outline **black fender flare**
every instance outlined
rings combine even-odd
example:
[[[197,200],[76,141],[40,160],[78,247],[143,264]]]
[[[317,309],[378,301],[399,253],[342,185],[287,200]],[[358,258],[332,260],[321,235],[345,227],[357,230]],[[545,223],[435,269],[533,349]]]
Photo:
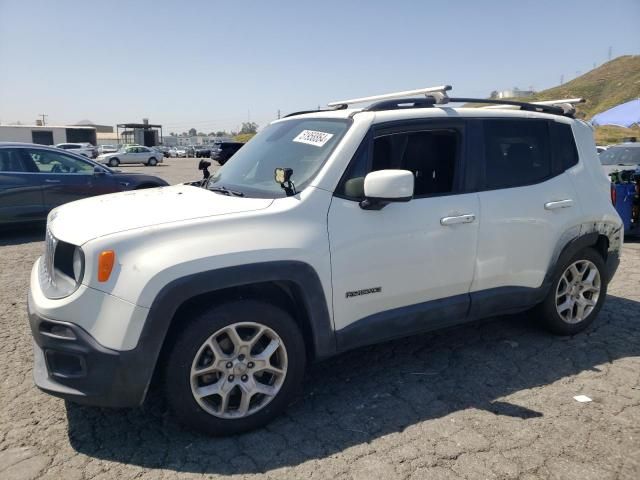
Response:
[[[571,257],[580,251],[586,248],[597,246],[599,241],[600,237],[606,237],[608,242],[606,251],[603,259],[608,265],[608,269],[611,262],[615,263],[614,272],[618,261],[621,228],[613,224],[603,222],[601,223],[592,223],[580,225],[574,229],[568,230],[558,243],[552,257],[544,279],[542,285],[545,288],[549,288],[560,264],[563,260]]]
[[[315,269],[306,263],[298,261],[271,261],[223,268],[195,273],[173,280],[163,287],[155,298],[151,306],[137,344],[133,351],[146,368],[150,382],[171,324],[178,309],[187,301],[197,296],[233,287],[239,287],[258,283],[279,282],[290,282],[298,287],[309,324],[316,359],[328,357],[336,353],[336,339],[328,306],[321,282]]]

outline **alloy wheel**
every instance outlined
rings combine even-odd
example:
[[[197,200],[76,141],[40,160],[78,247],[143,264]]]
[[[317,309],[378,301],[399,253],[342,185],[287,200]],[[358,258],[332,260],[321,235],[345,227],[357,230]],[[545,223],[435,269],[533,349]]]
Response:
[[[247,417],[268,405],[280,391],[287,373],[288,360],[284,343],[274,330],[262,324],[251,322],[243,322],[229,325],[218,330],[205,341],[198,350],[193,360],[190,374],[191,390],[195,400],[206,412],[219,418],[232,419]]]
[[[579,260],[569,265],[560,278],[556,291],[556,309],[559,316],[566,322],[572,324],[576,324],[584,320],[589,316],[596,306],[601,292],[601,279],[599,270],[594,263],[588,260]]]

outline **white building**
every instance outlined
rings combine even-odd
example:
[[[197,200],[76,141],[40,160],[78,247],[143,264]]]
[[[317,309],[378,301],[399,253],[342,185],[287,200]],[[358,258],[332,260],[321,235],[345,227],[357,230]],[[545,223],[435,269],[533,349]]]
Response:
[[[516,87],[512,89],[503,90],[497,92],[496,98],[499,99],[515,98],[528,97],[534,95],[536,92],[533,90],[522,90]]]
[[[97,144],[96,128],[89,126],[68,126],[14,125],[0,125],[0,141],[32,143],[47,145],[53,145],[70,142],[75,143],[91,143],[93,146]]]

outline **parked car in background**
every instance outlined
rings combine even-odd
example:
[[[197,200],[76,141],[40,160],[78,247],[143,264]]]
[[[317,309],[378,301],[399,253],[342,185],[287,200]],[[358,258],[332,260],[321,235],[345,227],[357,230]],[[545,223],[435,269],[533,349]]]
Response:
[[[98,154],[100,155],[109,153],[113,153],[117,151],[118,151],[118,147],[114,145],[102,145],[98,146]]]
[[[211,147],[209,146],[200,146],[202,147],[197,147],[195,153],[196,158],[210,158],[211,152]]]
[[[602,153],[602,152],[607,150],[608,148],[608,146],[606,146],[596,145],[596,150],[598,154]]]
[[[170,158],[174,158],[177,157],[177,151],[176,147],[172,147],[168,149],[169,156]]]
[[[624,143],[607,148],[607,150],[600,153],[599,157],[605,173],[610,174],[615,171],[623,170],[640,169],[640,143]]]
[[[159,152],[164,157],[170,157],[169,150],[169,148],[165,146],[157,145],[155,146],[149,148],[151,148]]]
[[[137,164],[141,163],[150,166],[154,166],[163,161],[163,154],[156,150],[142,146],[128,146],[116,152],[109,154],[100,155],[97,159],[100,163],[106,164],[112,167],[116,167],[121,164]]]
[[[240,142],[223,142],[216,144],[212,147],[211,152],[210,158],[217,161],[219,165],[223,165],[245,144]]]
[[[46,220],[48,212],[59,205],[91,196],[128,190],[165,186],[167,182],[158,177],[142,174],[117,172],[77,154],[70,150],[65,152],[57,148],[34,144],[0,142],[0,226],[15,225]]]
[[[187,157],[191,157],[191,158],[195,157],[195,155],[196,147],[192,146],[189,146],[185,147],[185,156]]]
[[[177,147],[176,150],[176,154],[175,156],[179,158],[183,158],[187,156],[187,152],[185,148],[183,147]]]
[[[56,147],[65,150],[70,150],[78,154],[83,155],[89,158],[96,158],[98,155],[98,149],[90,143],[62,143],[56,145]]]

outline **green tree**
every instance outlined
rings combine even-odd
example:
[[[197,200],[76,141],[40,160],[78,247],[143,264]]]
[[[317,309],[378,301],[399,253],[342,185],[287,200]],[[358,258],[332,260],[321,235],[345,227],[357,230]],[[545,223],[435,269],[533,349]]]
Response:
[[[258,125],[257,123],[253,122],[243,122],[239,134],[253,134],[257,133]]]
[[[190,128],[188,132],[189,136],[195,136],[197,133],[196,129],[194,128]]]

